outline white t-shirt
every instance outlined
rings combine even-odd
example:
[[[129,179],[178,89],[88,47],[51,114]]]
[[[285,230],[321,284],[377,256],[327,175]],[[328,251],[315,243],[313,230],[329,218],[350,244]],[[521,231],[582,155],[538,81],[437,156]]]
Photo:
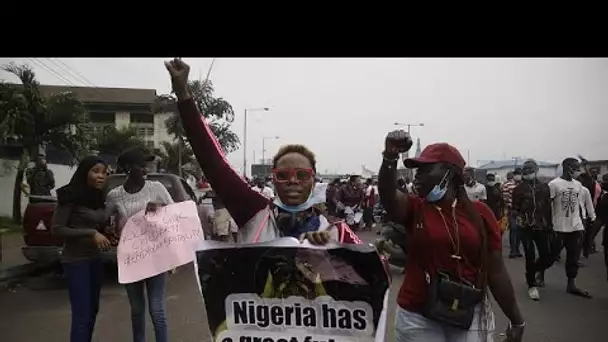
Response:
[[[118,213],[118,227],[121,229],[129,218],[135,214],[145,209],[148,202],[156,202],[164,204],[172,204],[174,202],[169,193],[163,184],[157,181],[145,181],[144,185],[140,191],[132,194],[127,192],[122,185],[110,191],[106,198],[106,210],[111,214]]]
[[[487,196],[486,187],[483,185],[477,182],[476,182],[471,186],[465,185],[465,189],[468,196],[471,201],[478,201],[483,200],[483,201],[487,200]]]
[[[581,207],[580,207],[583,189],[582,184],[576,180],[567,181],[561,178],[556,178],[548,184],[550,191],[550,196],[552,200],[552,219],[554,231],[561,232],[570,232],[579,231],[584,229],[580,214]]]
[[[253,189],[253,190],[260,193],[260,192],[266,197],[270,199],[274,198],[275,196],[274,192],[273,191],[270,187],[266,186],[261,190],[259,187],[255,186],[251,188]]]

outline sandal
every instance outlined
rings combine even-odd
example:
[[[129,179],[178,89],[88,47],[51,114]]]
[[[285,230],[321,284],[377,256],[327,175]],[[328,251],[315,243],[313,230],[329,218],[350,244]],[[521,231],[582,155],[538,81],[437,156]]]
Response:
[[[592,296],[589,292],[576,288],[572,289],[568,289],[567,292],[568,293],[577,296],[590,299]]]

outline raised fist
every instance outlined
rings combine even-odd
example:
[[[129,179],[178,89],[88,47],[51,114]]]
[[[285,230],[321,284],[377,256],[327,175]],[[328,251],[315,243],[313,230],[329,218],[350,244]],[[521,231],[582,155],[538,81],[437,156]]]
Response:
[[[190,66],[184,62],[180,58],[176,58],[170,61],[165,61],[165,65],[171,77],[172,86],[173,90],[178,97],[179,98],[185,96],[187,96],[188,92],[187,88]]]
[[[412,139],[408,133],[402,130],[396,130],[387,134],[385,141],[385,152],[392,153],[403,153],[407,151],[412,147],[413,143]]]

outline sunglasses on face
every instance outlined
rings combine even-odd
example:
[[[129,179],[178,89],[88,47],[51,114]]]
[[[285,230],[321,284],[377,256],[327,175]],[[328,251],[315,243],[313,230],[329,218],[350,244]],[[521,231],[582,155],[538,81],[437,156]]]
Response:
[[[273,169],[274,181],[280,183],[289,181],[293,179],[298,182],[308,181],[314,177],[314,170],[307,168],[277,168]]]

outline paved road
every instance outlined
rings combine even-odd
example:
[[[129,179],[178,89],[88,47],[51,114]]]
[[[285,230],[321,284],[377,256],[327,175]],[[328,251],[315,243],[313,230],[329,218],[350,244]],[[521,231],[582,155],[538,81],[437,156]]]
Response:
[[[590,301],[565,294],[565,279],[563,264],[558,264],[548,271],[546,277],[547,287],[541,291],[541,302],[533,302],[527,299],[523,273],[523,259],[505,261],[515,284],[517,297],[528,324],[525,340],[536,342],[591,342],[608,341],[608,328],[603,326],[608,316],[608,290],[603,263],[599,254],[594,254],[588,267],[581,269],[579,284],[596,296]],[[61,282],[53,281],[48,277],[32,279],[12,291],[0,292],[0,342],[11,342],[68,341],[70,308],[64,286]],[[206,329],[205,312],[197,292],[195,280],[190,266],[185,266],[169,280],[168,287],[167,309],[169,316],[170,334],[173,342],[186,341],[205,341]],[[102,293],[101,306],[94,341],[117,342],[130,340],[130,322],[128,301],[123,287],[116,284],[115,278],[109,277]],[[402,276],[395,270],[390,303],[391,323],[396,294],[402,281]],[[504,316],[496,307],[499,333],[507,325]],[[148,339],[153,341],[151,326],[148,321]],[[370,242],[376,236],[369,234],[363,237]]]

